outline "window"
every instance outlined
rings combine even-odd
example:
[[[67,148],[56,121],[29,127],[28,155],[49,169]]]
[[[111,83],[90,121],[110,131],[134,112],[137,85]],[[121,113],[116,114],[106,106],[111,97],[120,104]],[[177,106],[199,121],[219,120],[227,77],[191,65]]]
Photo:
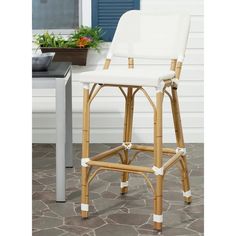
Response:
[[[140,9],[140,0],[92,0],[92,26],[98,26],[102,28],[104,32],[103,39],[105,41],[112,41],[115,30],[118,22],[122,14],[129,10],[138,9]]]
[[[79,0],[32,0],[32,25],[34,30],[45,29],[72,29],[78,27],[79,23],[79,9],[80,7]]]

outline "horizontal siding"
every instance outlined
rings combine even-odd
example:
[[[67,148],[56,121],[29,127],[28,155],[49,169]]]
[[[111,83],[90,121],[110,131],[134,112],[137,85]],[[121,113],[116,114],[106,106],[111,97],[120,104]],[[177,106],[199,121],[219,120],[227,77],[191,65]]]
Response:
[[[194,16],[202,16],[204,11],[204,1],[202,0],[141,0],[141,9],[149,11],[163,11],[161,10],[168,11],[185,11]]]
[[[194,82],[186,81],[181,81],[179,86],[178,93],[180,97],[199,97],[203,96],[203,82],[201,81],[192,81]],[[115,97],[120,96],[122,95],[119,89],[115,88],[109,88],[105,87],[98,93],[98,97]],[[40,89],[34,89],[33,94],[34,92],[34,97],[39,97],[43,96],[43,97],[47,96],[50,97],[55,96],[55,90],[51,89],[44,90]],[[83,92],[81,83],[77,82],[73,82],[72,85],[72,91],[73,97],[81,97]],[[150,95],[154,95],[156,91],[152,88],[146,88],[146,90]],[[138,97],[143,96],[143,92],[138,92],[136,96]]]
[[[99,96],[101,97],[96,97],[91,106],[91,112],[100,112],[109,113],[119,112],[119,113],[124,111],[124,99],[121,97],[103,97]],[[187,113],[191,112],[196,113],[203,112],[203,97],[184,97],[179,99],[182,112]],[[33,97],[33,112],[55,112],[55,97]],[[147,98],[135,98],[136,105],[135,103],[135,112],[152,112],[152,108],[146,99]],[[73,112],[82,112],[82,97],[73,97]],[[166,97],[164,101],[163,111],[167,113],[171,112],[170,104]]]
[[[114,128],[110,129],[106,129],[91,129],[91,143],[121,143],[123,139],[123,134],[121,129],[116,129]],[[56,133],[55,129],[36,129],[34,128],[32,133],[33,137],[33,143],[55,143]],[[152,140],[153,134],[152,129],[133,129],[133,136],[132,141],[135,143],[153,143],[153,138]],[[184,128],[184,134],[186,142],[203,142],[204,138],[203,132],[204,132],[203,128]],[[164,131],[163,142],[167,143],[171,143],[175,142],[175,137],[172,129],[165,129]],[[81,143],[81,129],[73,129],[73,143]]]
[[[189,39],[186,52],[186,56],[183,67],[179,89],[180,105],[185,138],[185,142],[203,142],[204,120],[203,110],[204,98],[204,29],[203,24],[204,20],[203,11],[203,0],[141,0],[141,9],[150,11],[165,10],[171,11],[176,10],[188,11],[191,15],[191,25]],[[91,107],[91,142],[122,142],[122,133],[124,110],[124,100],[119,90],[112,88],[102,90],[94,101]],[[38,143],[51,143],[55,142],[56,133],[55,128],[55,90],[34,90],[33,92],[32,104],[33,112],[33,118],[32,122],[33,130],[33,142]],[[80,71],[101,69],[110,43],[104,43],[99,54],[93,50],[89,50],[86,67],[74,67],[73,81],[72,83],[73,89],[72,93],[73,97],[73,143],[81,142],[82,106],[82,88],[76,76],[77,72]],[[152,110],[142,93],[138,93],[136,98],[134,120],[134,125],[133,142],[152,142],[153,133],[152,130],[152,121],[153,117]],[[170,104],[167,97],[164,101],[164,132],[164,142],[174,142],[175,140]],[[169,61],[143,60],[134,60],[137,66],[148,69],[162,69],[169,68]],[[115,58],[111,67],[126,67],[127,61],[120,58]],[[64,37],[72,32],[69,30],[63,30]],[[152,95],[153,89],[146,89]],[[35,31],[36,34],[41,31]],[[57,33],[62,32],[60,29]]]
[[[124,114],[119,112],[115,113],[108,113],[99,112],[91,114],[91,129],[100,129],[101,125],[105,129],[119,128],[123,128],[123,122]],[[55,113],[40,113],[33,113],[33,125],[35,129],[56,129],[56,117]],[[202,113],[184,113],[182,116],[182,121],[185,125],[186,128],[203,128],[204,118]],[[136,112],[134,122],[134,128],[153,128],[153,113],[140,113]],[[76,129],[82,129],[82,114],[78,112],[73,112],[73,127]],[[172,114],[168,113],[163,114],[164,124],[164,128],[173,128],[173,123]]]
[[[203,56],[204,58],[204,51],[205,50],[196,48],[197,49],[188,49],[185,54],[184,66],[185,65],[203,65],[204,63]],[[106,57],[107,53],[107,49],[102,49],[104,50],[101,50],[100,54],[96,53],[94,50],[90,50],[88,54],[87,63],[87,65],[103,65],[105,57]],[[149,60],[135,59],[136,65],[169,65],[169,61],[165,60]],[[117,57],[113,59],[113,63],[119,65],[123,65],[127,64],[127,60],[122,59]]]

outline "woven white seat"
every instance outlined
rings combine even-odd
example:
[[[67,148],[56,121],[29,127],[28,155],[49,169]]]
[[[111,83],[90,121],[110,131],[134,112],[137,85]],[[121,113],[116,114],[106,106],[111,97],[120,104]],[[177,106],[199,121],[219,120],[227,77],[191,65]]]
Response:
[[[83,83],[96,83],[101,84],[124,85],[139,86],[150,87],[154,87],[158,86],[161,80],[171,79],[175,77],[175,72],[170,70],[162,71],[157,72],[156,70],[154,71],[140,69],[136,69],[136,68],[131,70],[127,68],[123,68],[121,69],[115,69],[103,70],[84,72],[80,74],[79,75],[79,81]]]

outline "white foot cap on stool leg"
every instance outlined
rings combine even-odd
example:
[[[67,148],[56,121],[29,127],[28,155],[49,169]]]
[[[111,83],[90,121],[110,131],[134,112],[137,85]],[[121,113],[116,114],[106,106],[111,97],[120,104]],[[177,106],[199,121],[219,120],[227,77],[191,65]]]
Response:
[[[163,215],[161,215],[153,214],[153,221],[158,223],[162,223],[163,221]]]
[[[120,188],[128,187],[128,181],[124,182],[121,182],[120,184]]]
[[[82,202],[81,207],[81,211],[88,211],[89,209],[89,205],[87,204],[83,204]]]
[[[191,197],[192,195],[191,194],[191,190],[190,190],[186,192],[183,192],[183,196],[186,197]]]

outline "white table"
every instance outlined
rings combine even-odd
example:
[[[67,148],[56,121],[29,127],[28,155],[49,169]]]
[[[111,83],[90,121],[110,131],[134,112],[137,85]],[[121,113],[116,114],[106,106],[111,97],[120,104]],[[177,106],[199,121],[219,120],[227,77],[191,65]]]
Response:
[[[37,72],[33,72],[32,79],[32,87],[36,89],[49,89],[54,88],[56,91],[56,202],[65,202],[65,167],[73,167],[72,139],[72,87],[71,83],[72,77],[71,63],[63,62],[53,62],[49,67],[48,71]]]

